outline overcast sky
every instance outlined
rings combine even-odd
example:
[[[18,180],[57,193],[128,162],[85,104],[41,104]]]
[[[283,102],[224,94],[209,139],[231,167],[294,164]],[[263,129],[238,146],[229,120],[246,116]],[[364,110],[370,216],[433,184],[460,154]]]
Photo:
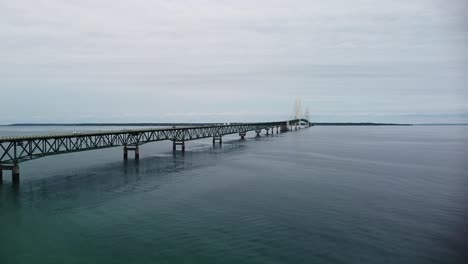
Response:
[[[352,0],[257,1],[249,0],[146,1],[90,0],[42,1],[0,0],[0,124],[21,122],[177,122],[283,120],[293,115],[294,98],[301,97],[303,106],[309,106],[312,121],[437,122],[468,122],[467,86],[468,60],[468,6],[466,0]]]

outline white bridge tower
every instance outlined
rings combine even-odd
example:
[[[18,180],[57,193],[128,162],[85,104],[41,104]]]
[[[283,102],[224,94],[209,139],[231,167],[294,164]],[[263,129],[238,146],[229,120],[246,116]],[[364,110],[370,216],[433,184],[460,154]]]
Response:
[[[303,125],[308,126],[310,125],[310,117],[309,108],[305,108],[305,110],[303,109],[301,100],[299,97],[295,99],[294,106],[294,111],[293,116],[294,114],[294,119],[298,120],[299,122],[298,121],[299,126]],[[303,119],[306,120],[304,124],[302,121]]]

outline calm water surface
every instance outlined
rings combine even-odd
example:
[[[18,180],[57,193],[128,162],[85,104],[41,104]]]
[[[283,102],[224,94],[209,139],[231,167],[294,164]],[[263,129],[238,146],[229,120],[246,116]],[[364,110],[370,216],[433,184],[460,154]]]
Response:
[[[115,148],[48,157],[20,164],[21,185],[14,187],[8,172],[0,189],[0,263],[286,263],[465,263],[467,248],[468,163],[467,158],[468,126],[414,126],[410,127],[315,127],[294,132],[255,139],[253,132],[246,141],[239,141],[237,136],[225,137],[223,146],[213,149],[210,140],[188,142],[186,155],[173,155],[171,142],[158,142],[141,146],[141,161],[122,161],[122,148]],[[0,127],[0,135],[45,132],[52,128],[25,127],[21,128]],[[75,130],[68,127],[54,127],[54,131]]]

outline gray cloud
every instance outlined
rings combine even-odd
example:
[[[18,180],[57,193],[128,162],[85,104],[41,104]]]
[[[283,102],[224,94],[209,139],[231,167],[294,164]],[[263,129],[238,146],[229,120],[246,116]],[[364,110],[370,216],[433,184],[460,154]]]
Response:
[[[318,121],[374,121],[413,122],[449,119],[453,122],[467,122],[466,89],[468,58],[466,50],[468,42],[467,28],[464,19],[467,9],[464,1],[423,0],[407,1],[318,1],[102,1],[36,1],[5,1],[0,4],[0,85],[2,99],[0,123],[37,121],[78,122],[93,120],[118,122],[141,121],[217,121],[277,119],[290,116],[294,98],[300,95]]]

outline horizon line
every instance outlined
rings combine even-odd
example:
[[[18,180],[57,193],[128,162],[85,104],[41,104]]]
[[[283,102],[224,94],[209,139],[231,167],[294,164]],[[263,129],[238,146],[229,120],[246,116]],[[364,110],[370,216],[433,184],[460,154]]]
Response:
[[[22,123],[0,124],[0,126],[99,126],[123,126],[127,125],[132,126],[164,125],[186,125],[218,124],[223,124],[230,123],[228,124],[239,123],[251,123],[249,122],[78,122],[74,123],[66,122],[63,123],[59,122],[46,122],[42,123],[30,122],[26,122]],[[381,122],[374,122],[362,121],[356,122],[342,121],[340,122],[310,122],[311,124],[322,125],[344,124],[371,125],[435,125],[437,124],[427,123],[423,124],[407,123]],[[458,125],[452,123],[449,125]]]

